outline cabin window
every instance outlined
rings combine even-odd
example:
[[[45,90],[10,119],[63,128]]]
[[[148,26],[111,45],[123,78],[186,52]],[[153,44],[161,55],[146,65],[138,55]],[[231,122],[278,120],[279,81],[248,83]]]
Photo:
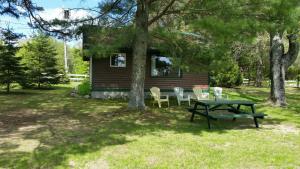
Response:
[[[113,54],[110,58],[110,67],[126,67],[126,54],[124,53],[115,53],[117,54]]]
[[[151,76],[154,77],[181,77],[181,73],[180,69],[173,66],[172,61],[170,58],[164,56],[160,56],[155,55],[151,56]]]

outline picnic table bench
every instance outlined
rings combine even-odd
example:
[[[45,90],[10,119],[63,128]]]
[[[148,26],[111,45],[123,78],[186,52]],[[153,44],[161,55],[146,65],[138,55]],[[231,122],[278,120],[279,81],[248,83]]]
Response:
[[[219,99],[221,100],[197,100],[193,108],[189,108],[188,111],[192,113],[192,115],[190,121],[193,122],[194,118],[195,115],[199,115],[203,116],[207,118],[208,128],[211,129],[211,127],[210,120],[225,119],[231,119],[235,120],[239,118],[252,118],[254,121],[256,127],[258,128],[259,126],[257,119],[259,118],[262,119],[267,115],[263,113],[256,113],[255,107],[255,103],[251,101],[243,100],[223,100]],[[240,110],[241,106],[251,107],[251,112],[247,112]],[[212,112],[218,111],[219,110],[226,110],[231,113],[229,113],[225,114],[220,112],[216,112],[215,114],[211,113]],[[224,108],[221,107],[226,107]]]

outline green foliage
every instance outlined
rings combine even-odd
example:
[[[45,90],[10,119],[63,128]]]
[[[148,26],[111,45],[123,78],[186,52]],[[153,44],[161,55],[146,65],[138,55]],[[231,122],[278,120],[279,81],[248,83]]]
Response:
[[[21,36],[21,35],[13,33],[12,30],[8,29],[3,29],[2,31],[1,29],[1,33],[0,50],[0,84],[5,84],[6,86],[6,91],[10,93],[10,84],[14,82],[23,83],[24,79],[24,69],[20,63],[21,58],[15,56],[18,49],[16,45],[18,40]]]
[[[91,91],[91,87],[89,79],[85,79],[82,83],[78,85],[77,89],[77,93],[80,95],[84,96],[85,95],[89,95]]]
[[[87,57],[91,56],[98,57],[106,57],[110,55],[111,53],[118,52],[120,49],[125,48],[130,48],[132,47],[133,39],[133,28],[130,26],[126,26],[114,28],[109,28],[93,26],[85,26],[81,27],[81,32],[83,32],[83,44],[84,42],[83,51],[83,55]]]
[[[232,48],[232,53],[234,58],[236,59],[241,71],[242,72],[244,77],[253,81],[255,81],[258,75],[257,73],[258,69],[260,69],[262,77],[261,76],[262,79],[270,77],[269,76],[269,65],[270,67],[269,60],[269,39],[267,35],[268,34],[261,34],[251,43],[242,43],[238,42],[233,45]]]
[[[31,12],[32,13],[40,11],[44,10],[43,9],[43,8],[38,6],[34,4],[33,4],[31,0],[27,0],[26,2],[22,0],[1,0],[0,7],[0,15],[5,15],[10,16],[16,18],[18,18],[22,16],[28,16],[28,13],[24,11],[26,10],[30,10]]]
[[[212,71],[210,85],[213,86],[232,87],[238,86],[242,84],[243,80],[243,76],[241,72],[240,71],[239,67],[235,61],[228,59],[225,66],[225,64],[220,65],[216,65],[217,67],[216,69]],[[224,64],[224,61],[223,62]]]
[[[278,32],[282,34],[286,31],[291,32],[289,33],[294,32],[298,29],[299,25],[300,13],[300,1],[298,0],[269,0],[266,4],[257,9],[255,9],[259,12],[263,12],[265,16],[264,15],[265,18],[260,20],[260,21],[266,31],[274,33]]]
[[[88,62],[84,61],[83,62],[82,50],[78,48],[74,47],[71,47],[67,45],[67,52],[68,64],[69,72],[75,74],[87,74],[88,72]],[[58,70],[59,70],[60,74],[65,74],[65,70],[64,65],[65,65],[64,54],[64,43],[53,38],[52,39],[51,37],[50,42],[54,47],[57,53],[56,57]],[[68,79],[65,78],[61,78],[61,81],[64,82]]]
[[[55,49],[56,53],[55,58],[56,56],[57,67],[60,73],[63,74],[61,73],[65,72],[64,63],[65,65],[64,56],[64,43],[61,41],[59,41],[53,38],[49,38],[49,42]],[[69,54],[69,48],[67,48],[68,52]]]
[[[297,79],[297,78],[300,74],[300,68],[295,66],[291,66],[291,68],[290,66],[287,72],[287,76],[286,74],[287,77],[285,77],[289,80],[293,80]]]
[[[287,76],[286,78],[290,80],[294,80],[297,79],[297,76],[300,76],[300,58],[298,55],[298,57],[294,64],[290,67],[288,69],[286,76]]]
[[[23,63],[27,68],[26,73],[27,77],[27,81],[31,86],[37,84],[38,87],[41,87],[42,84],[47,85],[55,84],[59,83],[59,71],[57,67],[56,54],[57,56],[56,50],[52,44],[50,42],[50,38],[42,34],[38,34],[40,35],[35,36],[32,40],[26,43],[22,48],[18,54],[18,55],[22,57],[22,61]]]
[[[75,74],[87,74],[89,69],[89,63],[85,61],[83,61],[82,51],[81,49],[73,48],[72,48],[70,53],[71,55],[72,60],[71,64],[70,71],[71,72]]]

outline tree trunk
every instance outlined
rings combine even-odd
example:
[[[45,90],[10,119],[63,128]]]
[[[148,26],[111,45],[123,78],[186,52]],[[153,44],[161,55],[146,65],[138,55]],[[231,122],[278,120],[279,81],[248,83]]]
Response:
[[[10,91],[10,83],[8,81],[6,91],[8,94]]]
[[[145,74],[146,58],[147,54],[148,34],[148,5],[146,1],[147,0],[139,0],[137,5],[136,18],[135,36],[133,48],[133,60],[132,73],[131,77],[132,79],[131,86],[131,90],[129,98],[129,105],[128,103],[129,108],[131,108],[143,110],[145,109],[144,96],[144,88]]]
[[[298,75],[297,78],[297,88],[299,88],[300,86],[300,82],[299,84],[300,80],[300,75]]]
[[[270,71],[271,87],[270,100],[276,105],[282,106],[286,106],[285,87],[285,73],[288,67],[293,63],[294,63],[297,57],[299,50],[299,45],[297,41],[297,36],[293,34],[288,36],[289,42],[289,50],[285,55],[284,53],[284,49],[282,37],[283,36],[278,33],[274,34],[270,34],[270,41],[271,45],[270,56]]]
[[[258,87],[262,87],[263,75],[262,68],[263,70],[263,65],[262,58],[259,57],[258,60],[256,69],[256,73],[255,86]]]
[[[263,47],[263,43],[261,39],[258,44],[258,52],[259,54],[257,59],[256,73],[255,86],[258,87],[262,87],[263,75],[263,54],[264,56]]]
[[[6,92],[9,93],[10,91],[10,79],[12,78],[9,78],[6,85],[7,85],[6,88]],[[9,76],[10,73],[10,70],[8,68],[7,72]]]

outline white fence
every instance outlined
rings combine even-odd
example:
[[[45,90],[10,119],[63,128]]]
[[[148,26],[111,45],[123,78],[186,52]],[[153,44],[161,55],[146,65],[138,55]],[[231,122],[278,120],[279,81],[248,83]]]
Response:
[[[243,80],[243,85],[250,85],[250,80],[245,78]]]
[[[295,80],[286,80],[285,82],[285,86],[290,87],[297,87],[297,81]]]
[[[70,81],[75,82],[80,82],[89,77],[89,75],[83,74],[67,74],[68,78],[69,76]]]
[[[285,86],[288,87],[298,87],[299,89],[300,86],[299,82],[296,81],[298,80],[286,80],[285,82]],[[255,82],[248,80],[250,79],[243,79],[243,85],[250,85],[250,83],[252,84]],[[271,83],[268,79],[267,83],[268,87],[270,87],[270,83]],[[299,86],[297,86],[298,84]]]

